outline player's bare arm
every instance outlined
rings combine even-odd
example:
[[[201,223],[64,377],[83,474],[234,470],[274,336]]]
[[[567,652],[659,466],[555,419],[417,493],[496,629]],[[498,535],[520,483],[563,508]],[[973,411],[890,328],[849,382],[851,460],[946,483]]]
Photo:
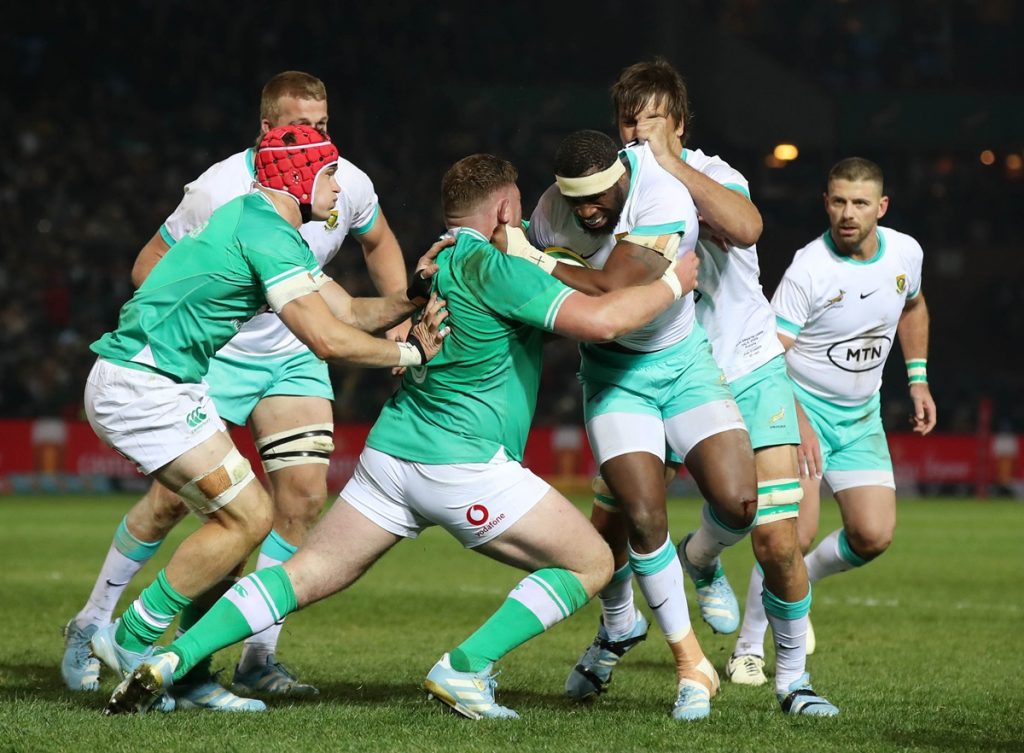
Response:
[[[320,293],[310,293],[291,300],[281,309],[280,317],[293,333],[318,357],[324,360],[337,361],[354,365],[383,367],[419,365],[430,360],[439,350],[447,329],[443,323],[448,314],[443,309],[444,302],[432,296],[424,310],[423,317],[412,330],[408,342],[398,343],[374,337],[335,318]]]
[[[170,248],[158,230],[140,251],[134,263],[131,273],[132,283],[137,288],[141,285],[155,266]]]
[[[383,296],[404,291],[407,281],[405,263],[401,248],[381,209],[372,228],[364,234],[356,236],[363,252],[368,271],[375,288]]]
[[[580,267],[559,263],[551,274],[565,284],[589,295],[597,295],[631,286],[647,284],[659,278],[669,266],[669,261],[658,252],[621,239],[616,245],[603,268],[595,269]]]
[[[897,327],[897,334],[906,362],[925,362],[927,357],[930,319],[923,291],[906,302]],[[937,420],[936,406],[927,381],[912,380],[909,385],[909,389],[914,411],[910,421],[914,432],[923,436],[927,434],[935,427]]]
[[[368,232],[357,237],[363,252],[365,262],[375,288],[382,296],[402,292],[406,283],[405,263],[401,248],[382,211],[379,211],[373,226]],[[403,318],[391,325],[385,335],[389,340],[404,340],[412,325],[411,320]]]
[[[405,289],[383,297],[361,298],[352,298],[336,281],[332,280],[320,287],[319,293],[336,319],[365,332],[375,332],[392,326],[407,319],[424,301],[409,301]]]
[[[602,342],[616,339],[646,324],[663,311],[672,303],[695,288],[699,262],[695,253],[688,253],[652,284],[630,286],[598,296],[571,294],[563,303],[554,322],[555,332],[583,341]],[[679,285],[674,285],[670,278],[674,278]]]

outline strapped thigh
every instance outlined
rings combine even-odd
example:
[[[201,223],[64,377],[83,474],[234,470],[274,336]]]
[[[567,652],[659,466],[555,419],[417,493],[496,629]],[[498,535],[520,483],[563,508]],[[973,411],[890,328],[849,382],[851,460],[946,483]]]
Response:
[[[256,479],[250,464],[233,446],[218,466],[193,478],[177,491],[190,509],[202,517],[217,511],[232,501],[248,483]]]
[[[331,455],[334,449],[333,436],[333,423],[323,423],[297,427],[260,438],[255,441],[267,474],[287,467],[308,464],[329,464]]]

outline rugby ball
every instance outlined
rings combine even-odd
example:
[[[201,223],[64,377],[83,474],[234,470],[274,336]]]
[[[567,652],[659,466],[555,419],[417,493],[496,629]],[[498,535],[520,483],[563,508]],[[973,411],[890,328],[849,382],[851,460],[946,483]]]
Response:
[[[563,247],[549,247],[544,250],[545,253],[554,258],[559,262],[574,266],[591,268],[591,265],[584,259],[570,249]]]

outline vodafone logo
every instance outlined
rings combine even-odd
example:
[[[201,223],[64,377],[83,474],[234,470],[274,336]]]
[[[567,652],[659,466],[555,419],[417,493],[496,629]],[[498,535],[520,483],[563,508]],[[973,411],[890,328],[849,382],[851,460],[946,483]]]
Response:
[[[490,514],[485,506],[478,504],[474,504],[467,510],[466,517],[469,523],[473,525],[481,525],[489,519]]]

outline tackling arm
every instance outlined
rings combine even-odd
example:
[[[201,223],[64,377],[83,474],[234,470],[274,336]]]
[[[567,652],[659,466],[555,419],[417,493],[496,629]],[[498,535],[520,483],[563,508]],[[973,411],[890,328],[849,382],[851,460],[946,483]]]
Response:
[[[308,293],[290,301],[281,308],[279,315],[289,329],[319,358],[355,365],[377,367],[420,365],[430,359],[439,349],[443,334],[438,330],[447,313],[441,310],[444,302],[432,299],[425,309],[424,317],[415,328],[409,342],[398,343],[374,337],[335,318],[323,297],[318,293]]]
[[[656,280],[663,275],[669,266],[669,260],[656,251],[621,239],[613,249],[602,270],[558,263],[551,274],[566,285],[589,295],[597,295],[633,286],[646,284]]]
[[[714,233],[723,235],[738,246],[747,247],[756,243],[762,233],[763,225],[761,215],[751,200],[741,193],[726,187],[687,164],[681,158],[673,156],[661,165],[682,183],[689,191],[704,223],[708,225]]]
[[[333,279],[320,286],[319,293],[335,318],[364,332],[373,332],[389,327],[408,318],[419,307],[409,300],[405,290],[382,297],[366,298],[353,298]]]
[[[699,260],[694,252],[686,254],[653,282],[643,285],[633,285],[597,296],[570,294],[561,305],[553,325],[555,332],[583,341],[602,342],[616,339],[646,324],[680,298],[695,289]]]
[[[140,251],[134,263],[131,273],[132,283],[137,288],[141,285],[155,266],[170,248],[158,231],[145,245]]]

